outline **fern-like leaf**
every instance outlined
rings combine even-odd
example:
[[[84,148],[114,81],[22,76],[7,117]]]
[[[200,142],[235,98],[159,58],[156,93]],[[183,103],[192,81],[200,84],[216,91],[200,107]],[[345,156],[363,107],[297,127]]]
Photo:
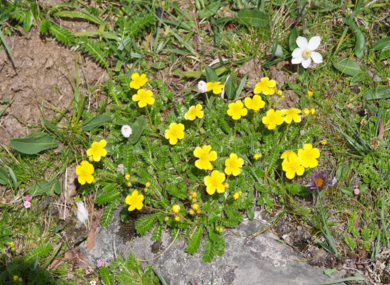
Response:
[[[151,230],[157,218],[157,216],[156,214],[152,214],[141,218],[136,221],[135,224],[136,229],[138,234],[142,235]]]
[[[169,194],[180,199],[186,199],[187,197],[186,191],[182,189],[180,189],[173,184],[168,184],[167,186],[166,184],[166,189]]]
[[[153,232],[152,237],[151,239],[154,240],[161,241],[162,231],[163,227],[162,224],[157,224]]]
[[[101,266],[99,270],[99,274],[102,280],[105,285],[109,285],[114,284],[113,277],[111,276],[108,268],[104,266]]]
[[[108,80],[107,83],[108,94],[111,96],[115,103],[119,106],[121,106],[121,103],[119,99],[118,89],[117,87],[112,80]]]
[[[201,242],[202,234],[203,230],[200,227],[196,229],[192,236],[192,238],[187,247],[187,252],[191,254],[195,254],[198,250],[200,246]]]
[[[111,203],[105,208],[101,221],[102,226],[105,228],[109,226],[112,220],[114,215],[114,211],[117,207],[119,203],[119,200],[118,200]]]
[[[215,253],[213,243],[206,235],[206,238],[204,250],[202,258],[204,262],[210,262],[214,259]]]
[[[124,145],[123,148],[123,162],[125,169],[126,173],[130,173],[131,169],[132,169],[133,159],[134,159],[133,146],[129,145]]]
[[[58,41],[67,45],[73,45],[75,41],[74,35],[69,31],[58,26],[54,24],[52,24],[49,29],[50,33],[55,36]]]
[[[47,33],[50,29],[51,24],[50,23],[48,20],[43,20],[40,24],[40,32],[43,33]]]
[[[161,146],[158,154],[157,169],[161,171],[165,169],[165,164],[168,156],[168,152],[169,148],[166,146]]]
[[[96,197],[95,202],[96,203],[99,205],[105,204],[113,201],[119,198],[120,196],[120,191],[118,190],[114,190],[114,191],[106,193],[103,193]]]
[[[52,244],[48,243],[47,243],[40,246],[39,246],[31,251],[24,257],[24,261],[25,263],[29,263],[32,259],[36,257],[40,257],[48,255],[52,250],[53,248]]]
[[[109,66],[108,65],[103,52],[100,44],[97,42],[93,40],[89,39],[85,37],[82,37],[79,42],[80,45],[81,43],[81,49],[85,52],[96,59],[101,65],[107,68]]]

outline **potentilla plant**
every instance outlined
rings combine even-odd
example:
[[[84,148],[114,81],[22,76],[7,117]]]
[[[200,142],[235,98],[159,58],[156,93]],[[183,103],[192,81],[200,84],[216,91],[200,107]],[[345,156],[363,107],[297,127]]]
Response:
[[[112,81],[108,87],[118,110],[114,115],[110,126],[112,130],[106,137],[91,143],[91,147],[86,150],[86,157],[76,168],[79,182],[83,185],[83,193],[87,194],[95,189],[95,184],[101,185],[94,203],[106,206],[102,219],[103,226],[108,226],[113,216],[114,209],[121,205],[129,212],[148,211],[149,215],[144,216],[136,221],[136,231],[141,235],[153,230],[152,240],[161,240],[162,230],[170,230],[172,237],[182,236],[188,241],[187,252],[193,254],[198,250],[204,238],[203,261],[210,262],[215,256],[224,254],[225,242],[223,235],[225,228],[233,228],[239,225],[246,215],[253,219],[256,191],[260,192],[258,203],[271,210],[270,194],[279,195],[281,200],[286,198],[285,184],[303,174],[307,168],[316,168],[320,152],[312,145],[313,132],[300,136],[300,130],[307,116],[314,116],[314,111],[306,113],[296,107],[287,109],[276,109],[275,97],[281,101],[284,92],[277,88],[277,82],[267,77],[262,78],[255,86],[252,94],[236,100],[224,100],[221,96],[229,87],[213,73],[214,80],[200,81],[198,85],[199,92],[185,104],[173,102],[173,93],[158,80],[149,80],[145,74],[136,72],[128,76],[120,75],[121,85],[114,87]],[[126,102],[126,106],[117,105],[122,101]]]

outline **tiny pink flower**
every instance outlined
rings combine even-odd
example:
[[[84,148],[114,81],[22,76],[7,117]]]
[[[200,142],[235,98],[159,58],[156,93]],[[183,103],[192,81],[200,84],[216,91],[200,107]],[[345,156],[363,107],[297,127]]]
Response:
[[[355,190],[354,188],[354,193],[355,195],[359,195],[360,191],[357,187]]]
[[[96,285],[97,284],[96,281],[90,281],[90,284],[92,285]]]
[[[31,201],[31,197],[30,196],[26,196],[28,197],[25,197],[25,201],[31,202],[29,201]]]
[[[100,266],[105,266],[106,265],[106,261],[104,260],[98,260],[97,265],[98,268],[102,267]]]
[[[24,203],[24,207],[26,208],[30,208],[31,207],[31,203],[29,201],[25,201]]]

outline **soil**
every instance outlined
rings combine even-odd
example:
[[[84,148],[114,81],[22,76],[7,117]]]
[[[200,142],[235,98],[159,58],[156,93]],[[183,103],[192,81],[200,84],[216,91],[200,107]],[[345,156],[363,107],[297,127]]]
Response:
[[[91,91],[87,89],[87,81],[90,86],[104,83],[108,78],[107,72],[92,60],[72,51],[67,47],[59,45],[58,42],[41,38],[39,31],[33,28],[27,35],[16,35],[6,38],[8,44],[15,58],[18,67],[15,69],[5,50],[0,50],[0,102],[13,100],[11,105],[0,118],[0,144],[9,145],[10,139],[23,137],[30,133],[32,128],[41,122],[45,118],[50,120],[60,113],[53,108],[63,111],[72,103],[74,93],[73,86],[75,79],[76,62],[78,61],[80,86],[80,95],[89,96]],[[0,110],[4,110],[5,104],[0,105]]]

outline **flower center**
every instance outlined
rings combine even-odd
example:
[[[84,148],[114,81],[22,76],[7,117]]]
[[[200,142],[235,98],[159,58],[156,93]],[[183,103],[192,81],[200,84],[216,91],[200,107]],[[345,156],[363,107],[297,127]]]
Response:
[[[170,135],[173,137],[177,137],[177,131],[175,130],[171,130]]]
[[[310,58],[312,51],[308,49],[305,49],[302,54],[303,57],[307,59],[308,58]]]
[[[325,181],[321,178],[317,178],[315,181],[318,187],[321,188],[323,186],[324,182]]]

